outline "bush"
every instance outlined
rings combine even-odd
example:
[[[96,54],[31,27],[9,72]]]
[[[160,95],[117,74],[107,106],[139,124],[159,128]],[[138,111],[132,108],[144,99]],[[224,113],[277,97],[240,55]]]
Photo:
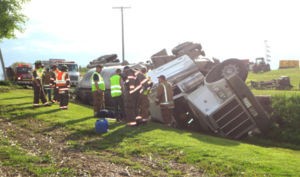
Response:
[[[9,81],[0,80],[0,85],[7,86],[12,86],[13,84]]]
[[[300,145],[300,96],[298,95],[289,96],[283,95],[277,95],[272,97],[272,106],[274,110],[274,113],[278,115],[279,119],[276,119],[276,120],[273,124],[271,131],[266,136],[270,139],[281,142],[294,144],[299,145]]]

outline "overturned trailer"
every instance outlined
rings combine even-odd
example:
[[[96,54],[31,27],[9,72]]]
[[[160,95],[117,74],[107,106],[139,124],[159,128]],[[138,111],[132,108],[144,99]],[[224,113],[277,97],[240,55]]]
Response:
[[[173,87],[175,108],[174,111],[174,116],[177,126],[183,128],[189,127],[196,129],[213,132],[225,137],[237,139],[251,131],[258,130],[262,132],[266,132],[270,125],[268,117],[260,104],[255,98],[242,79],[241,80],[238,73],[228,71],[222,74],[222,71],[229,66],[226,61],[215,66],[205,77],[200,71],[197,63],[186,55],[184,55],[165,64],[147,73],[152,79],[154,83],[154,87],[150,97],[150,111],[152,119],[158,121],[163,122],[159,106],[155,104],[156,91],[158,84],[158,76],[164,74]],[[236,62],[236,65],[239,65],[237,60],[231,60]],[[231,62],[231,66],[234,62]]]

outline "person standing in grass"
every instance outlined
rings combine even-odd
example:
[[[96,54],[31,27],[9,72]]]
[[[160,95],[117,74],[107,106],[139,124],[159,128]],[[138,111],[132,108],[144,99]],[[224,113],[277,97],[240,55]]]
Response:
[[[123,120],[124,118],[124,112],[123,99],[122,95],[123,85],[121,81],[121,75],[120,77],[121,71],[121,69],[117,69],[115,75],[113,75],[110,79],[110,84],[111,92],[112,102],[114,107],[114,111],[116,118],[117,121]]]
[[[52,103],[59,102],[59,98],[58,89],[56,87],[56,77],[60,71],[58,70],[56,65],[55,64],[51,66],[52,71],[51,72],[51,79],[50,77],[51,83],[51,87],[53,87],[53,96]]]
[[[96,67],[96,71],[92,74],[91,81],[91,86],[93,98],[94,114],[94,116],[96,116],[98,111],[99,112],[101,109],[105,109],[105,97],[104,99],[105,84],[103,79],[100,73],[101,73],[103,66],[101,65],[97,65]]]
[[[171,126],[172,121],[174,121],[173,114],[174,105],[173,96],[173,92],[171,84],[168,82],[167,81],[165,76],[163,75],[162,75],[158,77],[159,81],[159,84],[157,88],[157,95],[155,101],[155,103],[160,105],[161,112],[164,122],[169,126]]]
[[[52,102],[51,93],[51,73],[49,69],[50,68],[46,68],[46,69],[43,74],[42,79],[42,81],[45,93],[48,95],[48,101],[51,102]]]
[[[61,72],[58,73],[56,77],[56,86],[58,89],[59,96],[60,102],[60,109],[68,109],[69,96],[70,80],[69,75],[67,71],[67,66],[65,65],[63,65],[61,69]]]
[[[36,61],[35,64],[35,70],[33,71],[32,78],[32,82],[34,93],[34,98],[33,105],[34,107],[38,107],[39,105],[39,100],[40,98],[44,106],[50,106],[50,105],[47,101],[45,97],[44,89],[42,83],[42,76],[43,74],[42,65],[40,61]]]

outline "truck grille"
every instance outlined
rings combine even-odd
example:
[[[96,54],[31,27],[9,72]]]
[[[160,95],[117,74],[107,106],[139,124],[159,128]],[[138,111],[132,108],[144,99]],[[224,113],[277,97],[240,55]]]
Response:
[[[78,81],[78,76],[70,76],[70,80],[73,81]]]
[[[240,137],[254,127],[255,125],[252,120],[239,103],[236,99],[232,99],[232,100],[215,113],[212,116],[213,119],[218,127],[218,129],[224,133],[226,137],[238,138]]]

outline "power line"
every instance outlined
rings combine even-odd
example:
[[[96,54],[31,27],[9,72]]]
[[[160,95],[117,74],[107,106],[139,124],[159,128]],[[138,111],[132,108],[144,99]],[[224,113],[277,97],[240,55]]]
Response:
[[[123,13],[123,9],[128,9],[132,7],[125,7],[121,6],[119,7],[111,7],[114,9],[120,9],[121,11],[121,18],[122,32],[122,62],[124,65],[125,57],[125,51],[124,36],[124,24]]]

